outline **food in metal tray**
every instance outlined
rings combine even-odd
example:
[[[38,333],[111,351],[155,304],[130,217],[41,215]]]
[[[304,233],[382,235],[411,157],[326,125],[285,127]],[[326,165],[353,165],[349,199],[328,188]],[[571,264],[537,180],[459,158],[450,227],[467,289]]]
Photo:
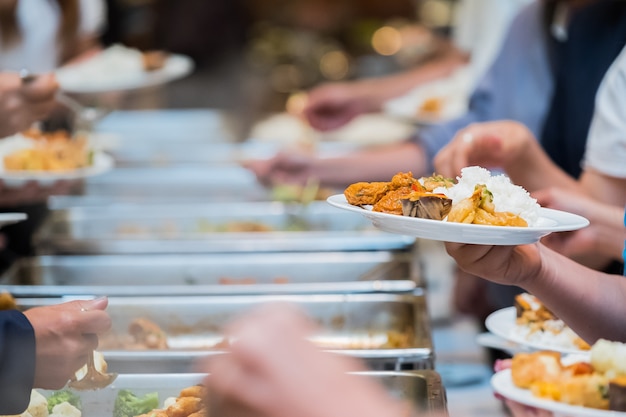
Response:
[[[178,349],[191,350],[218,349],[222,348],[228,344],[228,340],[220,337],[216,338],[206,338],[205,342],[200,344],[196,341],[194,345],[185,346],[175,343],[176,348],[171,347],[167,337],[175,338],[179,336],[194,335],[194,329],[185,327],[175,334],[169,334],[154,322],[146,318],[141,317],[133,319],[128,327],[128,332],[122,334],[111,331],[100,337],[99,345],[102,350],[174,350]],[[312,341],[320,347],[330,349],[381,349],[392,348],[401,349],[410,347],[414,336],[412,329],[408,329],[404,331],[388,330],[382,338],[375,335],[348,341],[338,341],[323,337],[313,337]],[[203,333],[198,328],[197,333]]]
[[[81,417],[82,413],[82,406],[80,398],[74,393],[68,390],[61,390],[54,392],[47,398],[37,390],[33,389],[31,393],[30,401],[27,409],[21,415],[16,417]]]
[[[205,387],[201,385],[194,385],[181,390],[178,396],[166,399],[161,408],[157,408],[147,411],[140,415],[134,415],[138,417],[201,417],[206,417],[209,415],[205,400],[207,396],[207,391]],[[115,417],[126,417],[123,414]]]

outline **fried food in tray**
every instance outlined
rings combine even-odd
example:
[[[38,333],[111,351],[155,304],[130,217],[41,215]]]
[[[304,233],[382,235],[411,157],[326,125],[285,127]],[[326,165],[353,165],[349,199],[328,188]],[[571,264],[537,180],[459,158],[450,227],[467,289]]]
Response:
[[[163,408],[154,409],[136,417],[208,417],[209,414],[205,400],[208,394],[206,387],[202,385],[195,385],[182,389],[177,397],[168,398],[164,403]]]

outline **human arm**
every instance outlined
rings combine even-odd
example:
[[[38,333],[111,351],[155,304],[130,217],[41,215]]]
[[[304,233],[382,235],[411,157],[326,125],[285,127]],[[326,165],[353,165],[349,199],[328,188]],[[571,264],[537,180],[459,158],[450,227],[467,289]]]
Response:
[[[55,107],[54,97],[58,88],[58,85],[54,76],[50,74],[40,76],[28,83],[24,83],[18,73],[0,73],[0,138],[8,136],[30,127],[35,122],[44,119]]]
[[[399,143],[364,149],[340,157],[326,158],[320,158],[308,153],[293,151],[284,151],[267,160],[252,160],[246,161],[242,164],[253,171],[261,183],[270,185],[281,184],[306,184],[309,178],[315,178],[324,186],[333,186],[344,187],[354,182],[365,181],[389,181],[392,176],[401,171],[412,171],[415,176],[426,174],[426,161],[421,147],[413,142],[407,141]]]
[[[588,227],[575,231],[550,234],[543,239],[543,243],[560,253],[578,262],[595,269],[603,269],[609,262],[622,260],[622,253],[626,236],[626,229],[624,225],[624,205],[618,206],[611,204],[605,204],[594,198],[556,188],[548,188],[531,194],[541,206],[578,214],[588,219],[591,223]]]
[[[626,329],[621,318],[626,314],[626,280],[621,276],[607,274],[590,269],[575,262],[539,243],[520,246],[493,246],[446,243],[446,250],[457,262],[460,268],[470,273],[500,284],[518,286],[540,298],[544,304],[590,344],[602,337],[620,341],[626,341]]]
[[[100,51],[102,46],[99,39],[102,31],[106,24],[107,6],[104,0],[78,0],[79,14],[79,19],[77,31],[73,36],[65,36],[63,39],[63,46],[61,60],[61,65],[65,65],[87,59]]]
[[[412,69],[383,77],[369,78],[350,82],[332,83],[324,84],[309,91],[307,103],[303,111],[304,115],[313,128],[323,131],[334,130],[344,125],[360,114],[380,111],[387,100],[407,93],[410,89],[450,75],[468,61],[467,54],[454,47],[449,41],[440,41],[440,52],[428,61]]]
[[[308,340],[314,329],[312,322],[293,306],[280,304],[262,307],[231,325],[227,330],[227,334],[232,340],[227,354],[212,357],[202,365],[202,370],[210,374],[204,381],[211,395],[210,399],[211,415],[283,417],[342,417],[346,416],[375,417],[401,417],[409,415],[405,405],[389,397],[383,388],[370,379],[349,375],[348,372],[365,370],[364,366],[354,358],[324,352]]]
[[[31,308],[24,313],[33,328],[36,341],[36,352],[33,388],[59,389],[64,386],[77,370],[87,363],[88,355],[98,347],[98,335],[108,330],[111,325],[111,319],[105,311],[108,301],[105,297],[92,300],[84,301],[73,301],[55,305]]]
[[[580,190],[579,184],[564,171],[555,164],[543,150],[531,131],[521,123],[509,120],[472,124],[457,132],[452,141],[441,150],[434,158],[435,171],[445,176],[452,177],[459,175],[462,168],[469,166],[476,165],[504,170],[514,183],[522,186],[530,191],[538,190],[550,186],[573,190]]]

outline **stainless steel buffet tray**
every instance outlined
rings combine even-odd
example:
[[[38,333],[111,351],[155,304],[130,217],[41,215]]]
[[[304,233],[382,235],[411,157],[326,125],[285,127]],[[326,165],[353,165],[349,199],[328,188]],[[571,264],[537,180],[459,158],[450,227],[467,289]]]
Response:
[[[112,146],[105,146],[106,151],[113,156],[117,167],[166,167],[181,164],[236,164],[248,159],[265,159],[273,156],[284,148],[284,144],[276,143],[249,142],[245,143],[200,143],[194,144],[192,149],[188,146],[182,146],[176,141],[165,142],[156,146],[152,143],[132,140],[120,140]],[[334,157],[358,149],[357,145],[342,143],[320,143],[315,150],[320,157]]]
[[[112,338],[103,337],[100,348],[112,372],[127,373],[150,373],[189,372],[196,360],[207,355],[224,353],[214,346],[223,340],[223,327],[237,317],[263,304],[278,302],[292,303],[309,315],[319,326],[319,332],[312,338],[325,349],[364,359],[370,368],[379,370],[422,369],[434,369],[434,355],[425,296],[420,289],[402,293],[328,294],[290,295],[271,295],[155,297],[110,297],[107,310],[113,320]],[[139,350],[119,349],[119,341],[128,339],[128,325],[137,318],[149,319],[158,325],[167,335],[169,350]],[[59,299],[43,298],[19,298],[18,305],[22,308],[59,303]]]
[[[187,147],[199,143],[233,142],[235,138],[227,122],[227,115],[222,111],[211,109],[159,109],[155,110],[122,110],[114,111],[96,125],[96,133],[104,133],[117,135],[121,141],[126,141],[138,143],[144,143],[148,146],[158,147],[162,144],[176,143],[183,147]]]
[[[36,235],[35,241],[39,254],[103,254],[245,252],[270,252],[388,250],[407,250],[414,242],[414,238],[382,232],[373,228],[368,220],[353,213],[338,210],[324,202],[313,202],[307,206],[295,205],[274,202],[239,202],[190,205],[114,205],[102,207],[78,207],[52,211]],[[241,230],[259,229],[264,231],[246,232],[233,232],[234,228]]]
[[[94,197],[142,200],[146,198],[167,197],[171,199],[180,198],[189,198],[201,195],[209,197],[214,201],[267,201],[269,197],[269,191],[257,182],[255,175],[249,170],[237,165],[214,165],[185,164],[160,168],[156,167],[116,168],[104,174],[86,179],[83,184],[82,195]]]
[[[206,374],[124,374],[119,376],[113,384],[101,390],[79,392],[85,417],[111,417],[113,413],[114,402],[119,390],[126,389],[138,395],[157,392],[161,407],[165,398],[178,396],[182,389],[202,382]],[[415,410],[429,414],[433,412],[445,413],[447,409],[446,394],[439,375],[435,371],[429,370],[421,370],[419,371],[369,371],[352,373],[357,377],[368,377],[374,379],[384,386],[393,397],[407,401],[412,404]],[[41,390],[37,390],[47,396],[52,392]],[[212,416],[216,417],[228,417],[226,416]]]
[[[3,288],[18,297],[31,297],[77,295],[135,296],[142,295],[198,295],[255,293],[342,292],[351,288],[353,292],[387,288],[408,288],[406,283],[375,282],[391,280],[408,280],[421,285],[418,268],[414,264],[414,257],[404,252],[373,251],[369,252],[270,253],[151,255],[43,256],[18,260],[0,279]]]

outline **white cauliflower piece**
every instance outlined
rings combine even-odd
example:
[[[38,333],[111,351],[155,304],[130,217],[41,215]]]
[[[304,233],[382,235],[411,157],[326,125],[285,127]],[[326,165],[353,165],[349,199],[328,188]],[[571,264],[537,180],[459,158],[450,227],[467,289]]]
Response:
[[[591,363],[598,372],[605,373],[610,378],[618,376],[622,376],[626,375],[626,344],[600,339],[591,347]]]
[[[53,407],[52,413],[47,417],[81,417],[82,414],[80,410],[67,402],[63,402]]]
[[[32,417],[48,417],[48,403],[46,397],[44,396],[36,390],[32,390],[29,405],[27,410]]]
[[[166,409],[172,405],[175,404],[178,399],[178,397],[169,397],[165,399],[163,409]]]

